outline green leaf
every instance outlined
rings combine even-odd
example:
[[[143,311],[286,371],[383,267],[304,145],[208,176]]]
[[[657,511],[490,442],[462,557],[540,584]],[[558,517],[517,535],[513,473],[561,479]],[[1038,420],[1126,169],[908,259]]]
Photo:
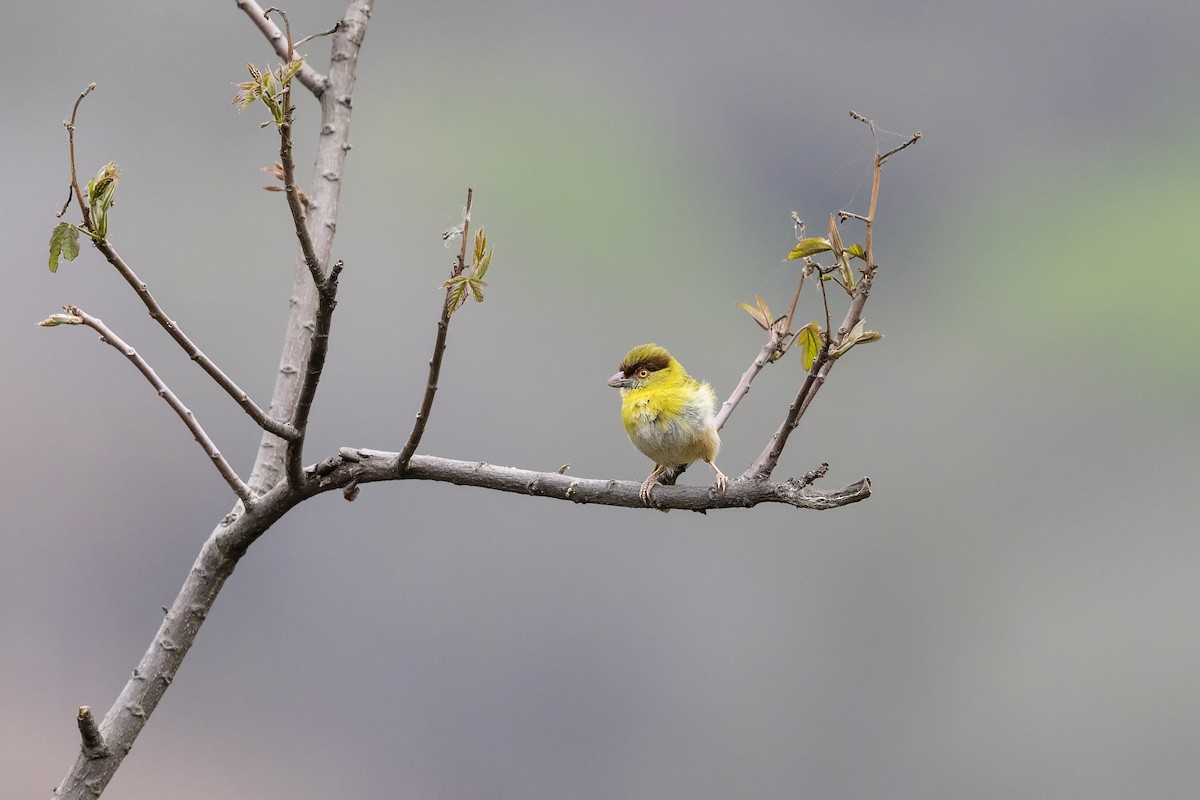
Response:
[[[478,263],[474,269],[473,276],[477,279],[481,279],[485,277],[489,268],[494,250],[494,248],[488,251]]]
[[[114,196],[120,177],[119,171],[115,162],[109,162],[97,172],[96,176],[87,184],[87,191],[90,213],[89,217],[94,229],[93,238],[102,242],[107,239],[108,219],[108,212],[113,204]]]
[[[863,245],[857,243],[845,249],[845,253],[850,256],[865,261],[866,257]]]
[[[79,230],[75,226],[65,222],[60,222],[53,230],[50,239],[49,268],[52,273],[56,272],[62,258],[72,262],[80,251],[78,242]]]
[[[448,291],[446,303],[448,311],[452,314],[465,303],[466,299],[467,285],[467,278],[461,276],[447,281],[442,285],[450,291]]]
[[[284,85],[289,84],[292,79],[304,65],[304,61],[303,57],[296,57],[288,65],[281,66],[279,78]]]
[[[808,257],[823,252],[830,251],[832,246],[829,240],[819,237],[811,237],[802,240],[796,244],[794,248],[789,252],[786,258],[788,260],[793,260]]]
[[[860,319],[851,330],[830,352],[830,358],[837,358],[843,355],[856,345],[879,341],[884,338],[883,334],[877,331],[865,331],[865,320]]]
[[[818,323],[814,321],[804,326],[798,333],[796,337],[801,346],[802,365],[805,372],[810,372],[822,345],[821,329]]]
[[[478,264],[483,259],[486,248],[486,235],[482,226],[476,233],[474,242],[473,263]]]

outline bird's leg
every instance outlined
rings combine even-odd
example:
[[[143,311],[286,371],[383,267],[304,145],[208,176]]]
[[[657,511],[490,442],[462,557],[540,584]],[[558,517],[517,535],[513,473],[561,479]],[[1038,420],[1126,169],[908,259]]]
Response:
[[[641,485],[639,492],[640,499],[649,507],[650,503],[652,487],[658,484],[658,478],[670,468],[667,465],[657,464],[655,468],[645,481]]]
[[[726,475],[720,471],[714,461],[710,460],[705,461],[711,466],[714,471],[716,479],[715,485],[719,493],[724,494],[727,488],[728,483],[728,479]]]

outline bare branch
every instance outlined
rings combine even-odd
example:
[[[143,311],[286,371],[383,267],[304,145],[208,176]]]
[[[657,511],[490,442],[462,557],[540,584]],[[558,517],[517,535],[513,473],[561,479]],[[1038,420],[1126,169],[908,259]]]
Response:
[[[341,177],[346,156],[350,149],[348,138],[357,60],[371,14],[373,0],[351,0],[336,33],[331,36],[330,72],[321,80],[319,138],[314,177],[305,214],[306,226],[318,264],[329,264],[340,198]],[[299,402],[313,346],[312,336],[320,303],[320,294],[305,257],[302,252],[297,262],[290,302],[291,306],[270,406],[272,416],[285,419],[293,417]],[[279,482],[287,463],[286,441],[267,432],[262,438],[248,484],[261,494]],[[256,4],[247,2],[238,5],[244,9],[251,6],[261,12]]]
[[[769,333],[767,342],[753,360],[751,365],[743,374],[737,385],[729,397],[722,405],[715,418],[717,430],[720,430],[742,399],[748,393],[751,383],[761,370],[776,357],[781,350],[783,341],[785,337],[778,326],[772,326]]]
[[[150,316],[169,334],[191,359],[199,365],[261,428],[285,439],[294,439],[297,434],[291,426],[272,419],[230,378],[207,356],[203,353],[167,314],[149,290],[147,284],[138,277],[107,240],[93,237],[92,242],[106,259],[130,285],[146,307]],[[69,134],[72,187],[81,209],[84,230],[94,231],[88,207],[78,183],[74,149],[75,120],[80,103],[95,87],[93,82],[75,101],[70,120],[65,123]]]
[[[302,469],[303,447],[308,418],[323,369],[328,349],[328,338],[336,302],[336,291],[343,264],[340,260],[326,276],[316,254],[305,216],[305,204],[296,186],[291,131],[293,108],[289,83],[283,94],[283,121],[279,127],[281,164],[285,193],[301,252],[318,294],[318,302],[315,314],[310,354],[291,422],[300,435],[289,441],[285,455],[285,473],[292,485],[299,485],[303,478]],[[290,58],[292,53],[291,30],[285,14],[281,10],[285,20]]]
[[[71,188],[80,207],[85,227],[91,228],[89,211],[81,190],[77,175],[74,135],[78,110],[84,98],[96,89],[96,83],[92,82],[80,93],[73,106],[70,118],[64,124],[68,132],[69,146],[69,155],[71,178]],[[66,204],[58,216],[60,217],[66,212]]]
[[[647,508],[639,494],[641,482],[575,478],[556,472],[539,472],[482,463],[413,455],[403,478],[432,480],[574,502],[633,508]],[[824,510],[859,502],[871,495],[870,479],[864,478],[855,483],[837,490],[822,491],[797,479],[776,483],[768,481],[732,481],[724,494],[715,492],[711,486],[658,486],[652,496],[651,507],[665,509],[684,509],[698,511],[727,508],[748,508],[761,503],[785,503],[797,508]],[[357,475],[360,484],[374,480],[374,471]],[[396,454],[375,454],[384,455],[390,460]],[[380,471],[387,474],[387,463]]]
[[[88,314],[74,306],[66,306],[65,311],[82,319],[82,323],[96,331],[103,342],[109,344],[128,358],[146,378],[158,393],[176,413],[188,428],[221,475],[247,507],[253,502],[253,493],[232,468],[191,412],[139,354],[112,331],[99,319]]]
[[[402,474],[408,467],[410,460],[419,444],[425,430],[438,387],[439,376],[447,341],[448,329],[453,310],[451,300],[452,286],[447,286],[444,302],[438,323],[432,355],[429,362],[426,388],[413,427],[397,461],[397,473]],[[454,265],[451,270],[451,279],[460,276],[465,269],[473,191],[469,186],[460,232],[461,240],[460,252]]]
[[[292,421],[293,426],[300,432],[300,436],[287,444],[285,470],[290,484],[299,485],[303,478],[301,463],[308,418],[327,356],[329,334],[334,310],[336,306],[336,293],[340,274],[343,268],[343,262],[339,260],[332,267],[329,275],[319,288],[320,300],[317,311],[312,339],[311,353]]]
[[[302,194],[296,185],[291,132],[291,126],[293,106],[290,99],[290,87],[283,92],[284,122],[279,126],[280,142],[280,154],[283,177],[284,191],[293,220],[296,235],[304,261],[319,292],[324,297],[325,276],[308,230],[305,214],[305,205],[301,199]]]
[[[340,490],[351,500],[363,483],[400,480],[431,480],[560,500],[644,509],[637,482],[573,478],[558,472],[537,472],[488,464],[414,455],[403,475],[397,473],[400,454],[343,447],[338,455],[306,470],[314,478],[299,485],[283,482],[258,498],[254,506],[229,515],[211,532],[149,647],[118,698],[99,727],[109,748],[108,755],[92,757],[82,753],[54,794],[60,800],[91,800],[103,791],[171,683],[223,585],[247,549],[281,517],[304,500],[321,493]],[[654,507],[705,511],[709,509],[752,506],[764,502],[788,503],[798,508],[830,509],[867,499],[872,489],[867,477],[839,490],[821,491],[809,485],[827,469],[824,464],[804,476],[780,483],[739,481],[730,484],[724,496],[712,492],[710,487],[661,487],[654,493]]]
[[[740,477],[755,480],[765,480],[770,476],[776,466],[789,437],[827,377],[837,359],[829,356],[830,349],[843,339],[862,318],[862,312],[871,289],[876,268],[873,252],[873,227],[878,202],[882,165],[885,158],[916,142],[921,136],[917,133],[903,145],[883,155],[879,149],[877,129],[873,121],[851,111],[849,115],[869,126],[875,155],[873,167],[872,190],[868,213],[865,217],[842,211],[838,213],[842,219],[851,218],[861,220],[865,227],[864,254],[867,265],[853,293],[845,316],[838,329],[836,342],[832,331],[827,300],[823,279],[821,283],[826,313],[826,340],[809,373],[783,421],[753,464]]]
[[[307,36],[294,43],[294,47],[299,47],[308,42],[314,39],[332,35],[340,29],[341,21],[337,21],[332,27],[327,30],[318,32]]]
[[[289,39],[267,15],[263,8],[254,0],[236,0],[236,6],[245,13],[267,39],[278,56],[286,61],[291,61],[289,50],[291,46]],[[297,74],[296,78],[319,99],[327,87],[328,79],[310,66],[307,61]],[[308,37],[301,42],[308,41]]]
[[[200,366],[261,428],[287,440],[294,439],[299,435],[293,426],[271,418],[185,334],[177,323],[169,317],[148,288],[147,284],[138,277],[108,241],[94,242],[96,247],[133,289],[148,310],[149,316],[159,324],[196,364]]]
[[[880,156],[880,163],[884,162],[893,155],[894,155],[914,144],[924,136],[921,132],[916,132],[904,143],[888,151]]]

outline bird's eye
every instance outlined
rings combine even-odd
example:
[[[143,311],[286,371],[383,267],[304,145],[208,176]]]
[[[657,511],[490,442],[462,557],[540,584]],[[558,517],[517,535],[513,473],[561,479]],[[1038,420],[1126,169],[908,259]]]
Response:
[[[637,375],[639,378],[644,379],[648,377],[650,372],[647,368],[642,368],[638,370]]]

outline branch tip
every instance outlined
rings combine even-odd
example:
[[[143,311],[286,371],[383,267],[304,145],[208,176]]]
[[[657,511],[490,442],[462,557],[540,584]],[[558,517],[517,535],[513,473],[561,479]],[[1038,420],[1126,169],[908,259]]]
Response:
[[[82,740],[82,748],[89,758],[98,758],[107,756],[109,751],[102,734],[99,729],[89,706],[83,705],[78,708],[77,717],[77,724]]]

